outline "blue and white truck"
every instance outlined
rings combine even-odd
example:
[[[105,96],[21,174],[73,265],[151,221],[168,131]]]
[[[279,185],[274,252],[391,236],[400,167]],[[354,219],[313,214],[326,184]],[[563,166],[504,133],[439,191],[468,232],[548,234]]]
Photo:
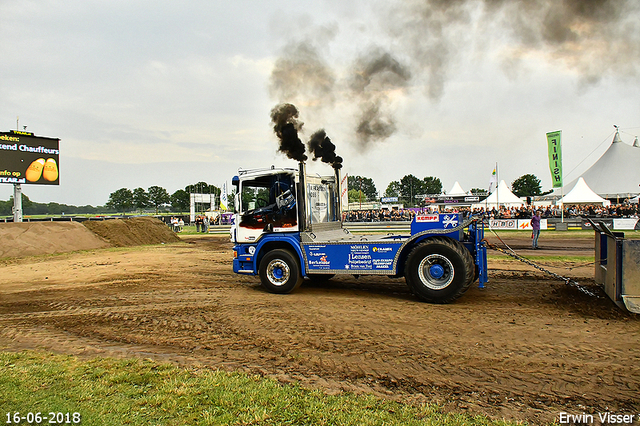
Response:
[[[440,213],[418,214],[412,220],[410,234],[379,234],[367,235],[350,233],[343,225],[341,217],[339,168],[331,176],[307,175],[305,163],[300,161],[299,168],[274,168],[255,170],[241,170],[232,180],[236,190],[235,207],[236,211],[230,234],[233,244],[233,271],[238,274],[259,275],[262,285],[271,293],[290,293],[300,286],[304,279],[326,280],[338,275],[375,275],[405,278],[410,290],[421,300],[433,303],[449,303],[463,295],[473,282],[478,281],[481,288],[487,281],[487,261],[482,218],[472,217],[465,220],[457,213]]]

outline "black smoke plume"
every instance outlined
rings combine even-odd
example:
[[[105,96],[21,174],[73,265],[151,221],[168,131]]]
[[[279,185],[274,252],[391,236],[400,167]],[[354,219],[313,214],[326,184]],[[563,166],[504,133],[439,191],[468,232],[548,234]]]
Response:
[[[353,70],[354,75],[350,85],[352,95],[357,101],[360,110],[357,120],[355,132],[358,140],[362,145],[375,140],[382,140],[391,136],[397,129],[394,116],[385,110],[385,105],[389,104],[390,93],[397,90],[404,90],[411,80],[411,72],[394,57],[390,53],[377,49],[367,55],[363,55],[357,60]]]
[[[445,91],[445,86],[453,67],[472,65],[460,61],[460,53],[473,42],[478,55],[484,54],[485,50],[494,46],[496,34],[507,44],[500,52],[507,75],[517,69],[520,61],[525,60],[533,54],[558,67],[565,67],[576,72],[581,83],[594,84],[607,75],[628,77],[637,75],[640,68],[640,26],[638,18],[640,3],[636,0],[408,0],[394,4],[392,9],[385,12],[395,18],[385,21],[390,35],[403,54],[411,59],[412,69],[419,74],[414,82],[425,88],[430,99],[439,100]],[[498,29],[499,33],[487,29]]]
[[[391,136],[396,131],[397,127],[393,116],[388,114],[384,114],[380,112],[381,101],[371,103],[368,107],[363,107],[359,117],[356,129],[356,133],[358,140],[362,143],[366,143],[372,141],[383,140]]]
[[[568,70],[576,74],[580,85],[596,84],[607,76],[629,78],[634,85],[640,70],[640,0],[404,0],[397,2],[387,2],[387,7],[379,7],[379,20],[375,26],[380,45],[365,56],[358,55],[349,61],[355,65],[345,73],[345,65],[323,54],[331,51],[330,43],[340,29],[334,26],[320,36],[290,41],[275,64],[270,81],[270,92],[275,98],[303,104],[317,111],[348,105],[358,109],[352,127],[362,149],[370,141],[386,139],[399,129],[395,118],[394,101],[400,93],[421,91],[432,101],[437,102],[444,96],[450,75],[458,68],[478,66],[471,59],[481,60],[484,56],[499,58],[508,77],[517,78],[521,63],[531,57],[541,58],[562,71]],[[370,39],[354,40],[353,45],[369,43]]]
[[[287,103],[277,105],[271,111],[271,119],[274,126],[274,131],[280,141],[279,151],[283,153],[288,157],[297,161],[306,161],[308,157],[305,153],[305,146],[298,136],[298,131],[302,129],[303,123],[298,120],[299,113],[297,109],[294,105]]]
[[[314,106],[324,106],[334,104],[335,76],[329,65],[323,62],[317,49],[308,41],[288,45],[282,56],[276,60],[271,74],[269,90],[272,96],[277,99],[287,100],[291,102],[314,100]]]
[[[309,150],[313,155],[313,159],[314,161],[320,158],[322,162],[330,164],[335,169],[341,169],[343,160],[342,157],[336,155],[335,150],[335,146],[331,141],[324,130],[317,130],[311,137],[308,143]]]

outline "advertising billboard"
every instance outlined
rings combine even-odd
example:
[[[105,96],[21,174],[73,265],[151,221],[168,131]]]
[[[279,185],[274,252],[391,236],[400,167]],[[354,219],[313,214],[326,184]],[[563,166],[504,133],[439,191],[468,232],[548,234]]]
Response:
[[[10,131],[8,132],[0,132],[0,183],[25,184],[59,185],[59,138],[38,137],[29,132]]]

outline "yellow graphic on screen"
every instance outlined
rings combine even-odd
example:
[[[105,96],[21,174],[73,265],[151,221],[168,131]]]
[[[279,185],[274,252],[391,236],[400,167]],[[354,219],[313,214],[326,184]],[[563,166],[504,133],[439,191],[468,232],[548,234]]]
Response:
[[[35,182],[39,180],[42,174],[44,168],[45,162],[45,158],[39,158],[31,163],[31,165],[27,168],[25,176],[29,182]],[[57,172],[57,166],[56,168],[56,174]]]
[[[51,158],[47,159],[44,165],[44,169],[43,174],[44,179],[51,182],[55,181],[58,177],[58,169],[57,164],[54,158]]]

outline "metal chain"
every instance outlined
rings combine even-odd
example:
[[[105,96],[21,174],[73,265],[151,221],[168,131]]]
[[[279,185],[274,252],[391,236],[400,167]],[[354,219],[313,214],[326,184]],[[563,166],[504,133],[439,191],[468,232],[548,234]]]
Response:
[[[552,276],[557,279],[563,281],[568,285],[576,288],[580,291],[589,296],[599,298],[599,296],[584,287],[574,280],[570,278],[564,277],[558,274],[548,270],[521,256],[516,253],[511,249],[511,253],[504,250],[489,243],[485,238],[484,242],[487,246],[487,247],[500,252],[516,259]]]
[[[511,253],[504,250],[491,244],[485,239],[483,241],[487,247],[505,254],[531,266],[543,272],[548,274],[570,286],[577,288],[580,291],[589,296],[599,298],[599,296],[587,289],[576,281],[548,270],[517,254],[511,248]],[[460,225],[451,229],[433,230],[426,230],[419,233],[416,236],[427,233],[432,234],[443,234],[453,232],[465,228],[474,221],[486,221],[485,213],[477,216],[472,216],[465,221]],[[489,228],[500,241],[507,246],[492,228]]]

